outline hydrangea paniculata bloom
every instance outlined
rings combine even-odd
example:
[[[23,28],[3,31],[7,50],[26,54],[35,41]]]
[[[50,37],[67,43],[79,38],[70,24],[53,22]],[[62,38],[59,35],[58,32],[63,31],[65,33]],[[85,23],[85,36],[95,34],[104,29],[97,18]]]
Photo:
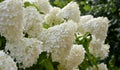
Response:
[[[45,23],[51,25],[49,26],[54,26],[54,25],[62,23],[64,20],[64,19],[59,16],[57,16],[57,13],[62,9],[55,7],[53,8],[52,8],[50,12],[45,16]]]
[[[108,70],[107,67],[107,65],[103,63],[96,65],[98,66],[98,70]],[[97,70],[96,66],[94,66],[87,69],[88,70]]]
[[[16,64],[10,56],[6,54],[2,51],[0,51],[0,70],[17,70],[17,68]]]
[[[78,65],[82,63],[84,61],[85,55],[85,51],[82,45],[73,45],[68,56],[66,58],[66,63],[65,61],[60,64],[60,65],[64,65],[62,66],[61,66],[60,70],[73,70],[78,67]],[[65,67],[64,69],[62,68]]]
[[[39,34],[42,30],[42,24],[44,21],[42,15],[38,12],[36,8],[32,7],[26,7],[28,8],[24,8],[24,30],[29,36],[34,37],[38,36]]]
[[[89,47],[90,54],[91,52],[94,56],[99,57],[102,59],[106,58],[108,56],[109,50],[109,45],[108,44],[104,44],[104,43],[99,40],[101,39],[96,39],[95,36],[92,36],[92,40]]]
[[[80,24],[83,24],[90,20],[94,18],[92,15],[83,15],[85,16],[80,16]]]
[[[74,38],[74,33],[77,29],[77,27],[76,23],[71,20],[66,22],[65,22],[59,25],[54,26],[49,28],[46,30],[45,30],[41,33],[40,34],[38,38],[40,40],[43,42],[43,46],[44,50],[46,50],[52,53],[53,62],[54,61],[60,61],[61,62],[66,56],[66,54],[67,56],[71,48]]]
[[[89,20],[83,23],[83,21],[80,22],[78,26],[79,26],[78,29],[79,27],[79,32],[84,34],[86,32],[90,32],[93,36],[94,34],[97,39],[100,39],[100,41],[104,41],[106,39],[108,27],[109,20],[105,17],[100,17],[91,19],[91,18],[93,18],[89,16],[88,18],[91,20]]]
[[[1,35],[5,36],[8,41],[15,41],[21,39],[23,36],[23,6],[22,8],[23,5],[21,1],[15,0],[6,0],[0,3],[0,31]]]
[[[78,32],[82,35],[89,31],[92,35],[92,41],[90,42],[89,51],[92,54],[96,57],[100,57],[102,59],[106,58],[108,55],[109,49],[109,45],[105,44],[104,43],[105,39],[107,35],[108,26],[109,20],[105,17],[101,17],[95,18],[91,15],[81,16],[80,15],[79,7],[77,3],[72,1],[73,2],[68,3],[66,6],[61,9],[57,7],[52,7],[49,2],[49,0],[6,0],[0,3],[0,35],[4,36],[5,37],[7,41],[6,40],[5,52],[9,54],[8,55],[3,52],[0,51],[0,70],[17,70],[16,63],[21,64],[22,65],[18,68],[25,68],[33,66],[33,64],[36,64],[38,57],[39,59],[39,54],[44,51],[50,52],[52,55],[52,60],[60,63],[59,68],[59,70],[76,70],[77,66],[84,61],[85,55],[85,51],[83,47],[84,46],[72,44],[75,38],[74,33]],[[106,64],[102,63],[97,66],[101,70],[107,70]],[[29,6],[25,8],[24,8],[23,4],[27,1],[30,2],[34,7],[33,6]],[[44,23],[52,26],[47,29],[43,28]],[[24,32],[28,34],[28,38],[24,38],[23,33]],[[95,66],[88,68],[88,70],[96,70]],[[15,63],[13,60],[17,61]],[[33,38],[38,38],[36,39]],[[12,58],[9,57],[11,56]],[[5,62],[10,62],[8,63]],[[5,67],[8,66],[7,68]]]
[[[24,38],[20,40],[13,43],[11,43],[7,42],[6,45],[5,50],[6,52],[9,51],[10,56],[16,60],[16,62],[22,64],[20,67],[20,68],[24,68],[29,67],[36,63],[38,58],[39,58],[39,55],[42,51],[42,47],[41,49],[42,45],[42,41],[41,43],[39,40],[31,38],[32,39],[26,38]]]
[[[52,7],[49,2],[49,0],[37,0],[33,2],[38,8],[40,11],[41,12],[45,14],[49,13],[52,8]]]
[[[76,22],[79,22],[80,18],[80,13],[78,4],[75,2],[71,2],[69,3],[63,8],[61,10],[57,15],[63,18],[68,20],[72,20]]]

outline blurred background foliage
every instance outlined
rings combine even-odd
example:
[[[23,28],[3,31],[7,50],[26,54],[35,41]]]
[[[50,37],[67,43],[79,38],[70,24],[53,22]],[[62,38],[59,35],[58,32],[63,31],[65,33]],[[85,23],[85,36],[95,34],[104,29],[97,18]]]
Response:
[[[110,19],[108,31],[107,35],[108,35],[106,39],[105,43],[108,43],[110,46],[110,50],[109,57],[108,57],[104,60],[102,61],[105,63],[106,63],[109,69],[110,70],[120,70],[120,0],[49,0],[50,2],[53,6],[57,6],[61,8],[65,6],[65,5],[71,1],[76,1],[79,5],[81,13],[81,15],[88,15],[90,14],[94,16],[94,17],[105,16],[103,17],[108,17],[109,21]]]

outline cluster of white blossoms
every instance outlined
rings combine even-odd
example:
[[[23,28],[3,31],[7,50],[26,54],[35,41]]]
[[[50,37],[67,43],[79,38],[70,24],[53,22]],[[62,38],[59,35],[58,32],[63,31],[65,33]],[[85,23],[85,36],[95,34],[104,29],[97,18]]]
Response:
[[[65,19],[70,20],[71,19],[76,22],[79,22],[80,18],[80,16],[79,5],[75,2],[69,2],[71,3],[67,3],[69,4],[67,5],[62,9],[61,9],[60,13],[59,11],[57,15]]]
[[[90,44],[89,51],[90,49],[90,54],[91,52],[94,56],[99,57],[102,59],[106,58],[108,55],[109,49],[109,45],[108,44],[104,44],[107,34],[109,20],[105,17],[101,17],[95,18],[91,15],[84,15],[86,16],[81,16],[80,23],[79,21],[78,27],[78,31],[83,34],[86,32],[90,32],[92,35],[92,40]]]
[[[17,63],[23,64],[19,67],[24,68],[29,67],[36,63],[38,58],[39,58],[39,55],[42,51],[41,46],[42,48],[42,42],[38,40],[30,38],[24,38],[24,36],[23,31],[25,30],[25,26],[23,26],[26,21],[26,26],[28,22],[28,18],[27,20],[25,16],[24,18],[24,14],[27,12],[25,11],[24,10],[23,4],[24,5],[22,1],[12,0],[6,0],[0,3],[0,13],[1,11],[0,20],[0,31],[1,35],[5,37],[6,39],[6,41],[5,52],[13,58],[13,60],[17,60],[16,61],[15,65]],[[38,21],[38,23],[36,22],[37,25],[39,22],[37,19],[34,21]],[[29,17],[31,14],[28,16],[29,20],[33,20],[29,18]],[[32,23],[28,25],[30,25],[34,24],[31,22]],[[10,69],[13,68],[12,65]],[[37,26],[39,27],[40,26],[36,25]],[[30,28],[29,26],[28,28]],[[34,28],[33,30],[35,30]],[[4,70],[3,68],[2,70]],[[8,68],[7,70],[9,70]]]
[[[28,8],[24,8],[24,14],[23,12],[24,16],[24,32],[26,32],[30,35],[29,36],[36,38],[35,37],[39,35],[39,34],[42,30],[42,23],[44,22],[43,19],[42,15],[40,14],[39,13],[34,7],[26,7]]]
[[[94,34],[96,38],[99,39],[101,40],[99,41],[104,41],[106,39],[108,27],[109,20],[105,17],[102,17],[94,18],[90,15],[86,15],[88,16],[81,16],[81,21],[79,22],[79,26],[78,30],[79,28],[78,32],[79,30],[81,33],[90,32],[93,36]]]
[[[89,47],[90,53],[97,57],[99,57],[102,59],[106,58],[108,55],[109,49],[109,45],[105,44],[104,43],[105,39],[107,35],[107,30],[109,21],[106,17],[102,17],[94,18],[92,15],[80,16],[79,5],[75,2],[71,2],[63,8],[54,7],[50,4],[48,0],[6,0],[0,3],[0,34],[5,37],[7,41],[6,40],[5,52],[12,57],[11,59],[15,60],[17,62],[11,61],[15,64],[8,69],[9,70],[14,67],[14,69],[11,70],[16,70],[16,67],[15,67],[16,63],[23,64],[19,67],[24,69],[31,66],[36,63],[38,58],[39,58],[39,54],[41,54],[41,52],[46,51],[52,53],[52,60],[60,63],[58,67],[59,69],[60,70],[73,70],[77,68],[79,64],[81,64],[84,60],[86,51],[82,45],[78,45],[73,43],[75,38],[74,34],[77,32],[84,34],[85,32],[89,32],[91,33],[93,38],[91,42]],[[25,1],[29,1],[32,4],[34,4],[34,6],[29,6],[25,8],[24,5],[23,7]],[[99,68],[99,70],[107,70],[107,69],[107,67],[102,64],[101,64],[97,66],[99,67],[104,66],[106,69],[103,69]],[[52,26],[47,29],[43,27],[45,23],[46,24],[50,26]],[[0,63],[1,65],[1,61],[5,60],[8,61],[5,59],[1,59],[2,54],[0,54]],[[24,34],[28,34],[28,38],[25,38]],[[0,69],[1,70],[8,70],[6,69]],[[8,65],[5,65],[9,67],[9,62]],[[0,64],[0,68],[2,68],[1,66]]]
[[[85,51],[82,45],[73,45],[70,51],[70,53],[67,58],[67,64],[66,68],[69,70],[71,70],[75,68],[77,68],[78,65],[82,63],[85,57],[84,58],[85,54],[84,55]],[[75,60],[73,61],[70,60]]]
[[[99,70],[108,70],[106,64],[102,63],[97,65],[98,69]],[[94,66],[87,69],[88,70],[97,70],[96,66]]]
[[[35,4],[37,6],[40,11],[41,12],[45,14],[48,14],[52,8],[52,7],[49,2],[49,0],[36,0],[32,3]]]
[[[104,43],[99,40],[101,39],[96,39],[95,36],[92,36],[92,40],[90,44],[89,49],[90,53],[94,54],[93,55],[102,59],[106,58],[108,55],[109,49],[109,45],[108,44],[104,44]]]
[[[66,55],[68,55],[69,52],[73,43],[74,37],[74,32],[76,31],[77,27],[76,28],[76,23],[75,23],[72,21],[67,21],[69,22],[65,22],[59,25],[54,26],[47,29],[48,30],[43,30],[43,32],[41,32],[38,38],[40,40],[43,42],[44,50],[46,50],[50,52],[52,52],[53,60],[54,61],[60,61],[60,62],[65,59]]]
[[[15,0],[5,0],[4,2],[0,3],[0,31],[1,35],[5,36],[5,38],[9,41],[14,41],[18,40],[22,38],[23,34],[22,31],[23,33],[23,23],[22,25],[23,21],[23,11],[22,4],[23,6],[22,2]]]
[[[10,56],[6,54],[2,51],[0,51],[0,70],[17,70],[17,68],[16,64]]]
[[[58,68],[60,69],[58,70],[77,70],[75,69],[79,66],[78,65],[82,63],[85,57],[84,58],[85,54],[85,51],[82,45],[73,45],[71,49],[69,54],[64,61],[64,62],[61,63]]]
[[[36,63],[39,56],[39,55],[42,51],[41,46],[42,48],[42,42],[41,42],[38,40],[30,38],[24,38],[20,40],[13,43],[11,43],[7,42],[6,45],[5,50],[6,52],[9,51],[10,56],[15,59],[16,59],[17,63],[18,63],[21,64],[19,63],[23,64],[19,67],[22,68],[29,67]]]
[[[55,7],[51,9],[49,13],[49,15],[48,13],[45,17],[45,23],[50,25],[51,26],[62,23],[64,20],[64,19],[57,15],[58,13],[59,11],[60,13],[60,8],[56,7]]]

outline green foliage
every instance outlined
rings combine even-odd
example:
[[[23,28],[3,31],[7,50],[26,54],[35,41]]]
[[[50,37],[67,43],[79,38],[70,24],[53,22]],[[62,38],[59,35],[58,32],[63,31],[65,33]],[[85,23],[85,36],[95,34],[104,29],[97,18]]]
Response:
[[[49,0],[52,5],[57,6],[61,8],[65,6],[67,4],[73,0]]]
[[[19,68],[18,70],[59,70],[57,69],[57,65],[59,65],[59,63],[57,62],[52,62],[51,54],[46,52],[42,52],[39,56],[39,57],[36,64],[35,64],[31,67],[24,69]],[[18,65],[18,67],[19,67],[19,66]]]
[[[48,24],[44,23],[43,26],[45,29],[49,29],[47,28],[52,27]]]
[[[90,5],[86,5],[83,7],[85,11],[89,11],[91,8],[91,6]]]
[[[98,70],[97,64],[101,63],[100,62],[100,60],[101,59],[97,58],[88,52],[85,53],[85,58],[83,62],[78,66],[79,68],[79,70],[87,70],[87,68],[88,68],[95,65]]]
[[[35,5],[28,2],[25,2],[24,5],[25,8],[31,6],[35,7]]]
[[[89,51],[88,50],[88,49],[90,42],[92,39],[92,37],[90,33],[88,32],[87,32],[82,36],[80,36],[79,33],[75,34],[75,44],[82,44],[84,46],[85,50]]]
[[[0,2],[4,1],[5,0],[0,0]]]

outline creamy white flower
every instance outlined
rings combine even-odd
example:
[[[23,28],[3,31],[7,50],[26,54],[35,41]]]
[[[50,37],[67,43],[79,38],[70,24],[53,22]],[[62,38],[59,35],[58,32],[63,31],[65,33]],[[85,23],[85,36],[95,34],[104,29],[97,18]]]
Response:
[[[109,20],[105,17],[100,17],[91,19],[93,17],[91,17],[90,16],[90,20],[86,21],[88,22],[82,23],[83,21],[80,22],[78,26],[80,27],[78,27],[79,31],[80,32],[84,34],[84,33],[89,32],[93,35],[95,35],[97,39],[101,39],[99,40],[104,41],[106,39],[108,27]]]
[[[94,56],[99,57],[102,59],[106,58],[108,56],[109,50],[109,45],[105,44],[103,43],[105,42],[101,42],[100,39],[96,39],[95,36],[92,36],[92,40],[89,47],[90,54],[91,52]]]
[[[80,70],[75,68],[74,68],[73,70]]]
[[[66,65],[66,69],[69,70],[74,70],[74,68],[77,68],[79,64],[81,64],[83,61],[85,57],[85,51],[82,45],[73,45],[70,51],[70,53],[67,58],[66,61],[67,59],[67,64],[64,65]]]
[[[85,16],[80,16],[80,21],[78,25],[78,30],[76,31],[83,33],[84,33],[84,29],[86,29],[82,27],[83,25],[84,24],[90,20],[94,18],[93,17],[92,15],[83,15]]]
[[[72,45],[74,38],[74,32],[76,31],[77,27],[76,23],[74,23],[74,22],[70,20],[70,21],[62,23],[62,24],[51,27],[46,30],[42,31],[42,33],[40,33],[39,37],[37,38],[43,42],[44,51],[45,50],[49,51],[47,52],[52,52],[52,55],[53,61],[57,61],[60,62],[65,59],[66,55],[68,55]]]
[[[39,55],[42,51],[41,46],[42,48],[42,43],[36,39],[30,38],[32,39],[26,38],[24,38],[20,40],[13,43],[11,43],[7,42],[5,48],[6,53],[7,51],[11,52],[9,53],[11,57],[15,59],[17,63],[23,64],[19,67],[21,68],[24,68],[29,67],[36,63],[36,62],[39,57]]]
[[[80,22],[78,23],[83,24],[94,18],[92,15],[83,15],[85,16],[80,16]]]
[[[101,51],[103,51],[99,54],[101,58],[102,59],[103,59],[107,57],[108,57],[110,45],[106,44],[102,44],[102,46]]]
[[[49,0],[36,0],[34,3],[38,8],[40,11],[41,12],[43,12],[45,14],[49,13],[52,7],[49,2]]]
[[[67,4],[57,15],[65,19],[69,19],[75,21],[75,22],[79,22],[80,18],[80,13],[78,4],[75,2],[71,2]]]
[[[23,7],[21,6],[23,6],[21,1],[15,0],[6,0],[0,3],[0,31],[1,35],[5,36],[7,40],[11,41],[15,41],[21,39],[23,36],[23,24],[22,26],[23,20]]]
[[[16,64],[11,57],[6,54],[2,51],[0,51],[0,70],[17,70],[17,68]]]
[[[49,26],[54,26],[54,25],[62,23],[64,20],[64,19],[59,16],[55,15],[60,11],[60,8],[56,7],[55,7],[51,9],[50,13],[48,13],[45,17],[45,23],[51,25]]]
[[[102,63],[97,65],[98,66],[98,70],[108,70],[106,64]],[[96,66],[92,66],[94,67],[90,67],[86,70],[97,70]]]
[[[34,37],[38,36],[39,32],[40,33],[42,29],[42,23],[44,22],[43,18],[39,12],[33,7],[26,7],[28,8],[24,8],[24,30],[27,34],[28,33],[29,36]]]

